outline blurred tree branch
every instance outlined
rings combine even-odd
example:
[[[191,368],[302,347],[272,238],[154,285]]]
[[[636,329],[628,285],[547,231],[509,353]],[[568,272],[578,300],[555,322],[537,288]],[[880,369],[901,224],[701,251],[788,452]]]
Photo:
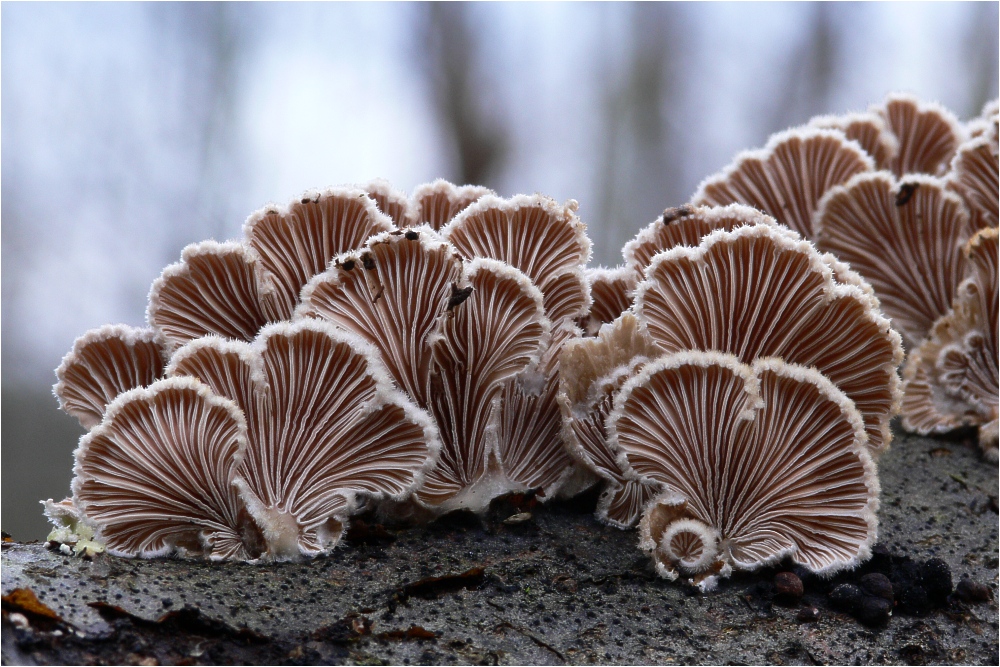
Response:
[[[472,8],[465,2],[432,2],[421,4],[422,29],[419,35],[418,59],[427,80],[446,140],[453,144],[457,164],[452,178],[462,183],[491,185],[501,172],[510,146],[510,132],[497,112],[486,107],[486,82],[477,66],[479,59],[478,41],[472,22]]]

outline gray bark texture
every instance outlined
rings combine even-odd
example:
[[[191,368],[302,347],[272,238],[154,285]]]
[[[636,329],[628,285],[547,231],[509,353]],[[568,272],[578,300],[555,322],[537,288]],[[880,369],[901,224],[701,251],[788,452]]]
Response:
[[[3,543],[3,664],[505,664],[621,663],[668,664],[998,664],[998,566],[997,467],[981,462],[972,440],[919,438],[899,433],[879,465],[883,494],[876,556],[856,571],[823,581],[788,564],[724,580],[715,592],[702,594],[656,577],[645,556],[636,549],[636,533],[603,526],[592,517],[596,494],[573,501],[532,506],[527,498],[495,503],[487,520],[456,514],[423,528],[387,527],[359,522],[333,555],[310,562],[256,566],[168,560],[129,560],[100,555],[90,560],[64,556],[42,544]],[[832,604],[830,590],[848,581],[863,587],[863,576],[882,573],[893,582],[894,604],[889,619],[868,618]],[[805,587],[799,599],[780,597],[788,578],[778,572],[797,572]],[[956,586],[952,594],[921,576],[944,567]],[[504,523],[503,517],[529,510],[530,520]]]

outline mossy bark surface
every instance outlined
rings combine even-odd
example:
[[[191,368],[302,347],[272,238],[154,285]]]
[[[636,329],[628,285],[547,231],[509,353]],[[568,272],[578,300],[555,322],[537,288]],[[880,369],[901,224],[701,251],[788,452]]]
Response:
[[[998,664],[997,574],[998,568],[997,468],[981,462],[973,442],[913,437],[898,433],[879,465],[883,492],[877,555],[858,571],[827,580],[804,577],[805,593],[799,601],[782,603],[775,595],[774,576],[789,566],[734,576],[706,595],[658,578],[636,545],[636,533],[603,526],[591,516],[596,497],[530,508],[531,519],[505,524],[500,519],[526,507],[501,508],[486,522],[455,515],[428,527],[357,530],[329,557],[303,563],[256,566],[167,560],[127,560],[101,554],[90,560],[68,557],[39,544],[3,543],[3,660],[5,664],[277,664],[438,664],[686,663],[865,664]],[[933,558],[949,564],[955,584],[963,577],[988,587],[989,600],[977,603],[952,597],[918,615],[908,614],[898,598],[889,622],[872,627],[832,608],[827,593],[837,583]]]

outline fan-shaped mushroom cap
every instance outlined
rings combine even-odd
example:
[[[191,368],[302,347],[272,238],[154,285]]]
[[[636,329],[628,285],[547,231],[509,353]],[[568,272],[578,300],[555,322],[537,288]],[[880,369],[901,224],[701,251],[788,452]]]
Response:
[[[214,395],[207,386],[192,378],[169,378],[120,394],[109,406],[102,422],[82,439],[76,453],[73,502],[87,518],[98,526],[98,537],[113,555],[155,557],[175,551],[207,555],[213,559],[248,559],[258,556],[254,522],[242,511],[243,504],[232,484],[246,447],[246,422],[234,402]]]
[[[595,336],[603,324],[611,323],[630,307],[639,275],[626,265],[613,268],[598,267],[585,269],[585,276],[589,284],[592,301],[588,315],[578,320],[586,336]]]
[[[556,325],[564,319],[583,316],[589,307],[590,297],[583,270],[590,257],[591,245],[584,225],[576,215],[577,204],[572,200],[563,206],[543,195],[521,195],[507,200],[492,196],[484,196],[463,211],[440,232],[465,258],[486,257],[505,262],[525,273],[543,294],[547,317]]]
[[[633,309],[658,347],[666,354],[686,350],[713,350],[735,354],[747,363],[764,356],[780,357],[791,363],[815,367],[855,401],[865,421],[869,445],[875,453],[884,450],[892,438],[888,422],[898,409],[899,381],[896,369],[904,357],[899,336],[880,313],[877,301],[862,286],[865,282],[789,230],[769,225],[758,225],[727,231],[717,231],[704,238],[698,248],[678,247],[657,255],[647,271],[647,280],[638,285]]]
[[[582,338],[568,341],[560,353],[560,386],[558,401],[562,417],[564,442],[575,459],[606,482],[596,514],[604,522],[623,528],[632,526],[638,518],[644,505],[659,491],[658,486],[638,481],[626,468],[622,468],[614,453],[609,449],[605,421],[612,409],[614,393],[650,359],[659,355],[659,351],[641,329],[638,320],[627,311],[611,324],[602,327],[596,338]]]
[[[812,127],[841,130],[847,138],[856,141],[873,159],[878,169],[889,169],[898,150],[898,141],[888,128],[884,119],[878,114],[870,112],[862,112],[843,115],[827,115],[815,117],[809,121],[808,125]]]
[[[163,334],[173,349],[202,335],[215,334],[240,340],[252,340],[265,323],[290,319],[298,301],[300,290],[310,277],[324,270],[332,256],[360,247],[369,236],[392,228],[392,224],[362,189],[338,188],[319,193],[308,193],[294,202],[283,212],[272,205],[251,215],[244,226],[246,241],[221,243],[209,241],[191,245],[184,249],[181,262],[167,267],[151,288],[148,312],[149,323]]]
[[[997,443],[998,383],[998,234],[997,228],[987,228],[976,234],[966,246],[969,266],[968,277],[958,287],[951,311],[936,322],[928,339],[911,354],[904,371],[903,427],[920,433],[945,432],[963,424],[980,424],[980,443],[989,457],[995,460]]]
[[[816,217],[817,247],[846,262],[872,285],[886,315],[892,318],[892,324],[901,333],[908,348],[913,349],[924,339],[936,319],[948,311],[957,286],[964,274],[965,260],[962,249],[972,232],[967,211],[960,199],[946,189],[943,181],[926,175],[910,174],[900,183],[887,171],[856,175],[845,185],[832,188],[823,199]]]
[[[464,264],[453,247],[425,228],[374,237],[362,252],[338,257],[327,273],[319,275],[305,288],[298,316],[323,318],[356,333],[379,349],[396,383],[433,414],[441,432],[443,451],[438,467],[428,475],[417,497],[423,503],[441,512],[459,508],[484,509],[491,498],[514,487],[526,488],[513,482],[503,453],[497,451],[499,396],[510,379],[537,367],[548,345],[550,325],[544,314],[541,295],[524,274],[501,262],[480,258]]]
[[[958,146],[964,138],[964,130],[955,116],[943,106],[935,103],[923,103],[913,96],[905,94],[889,95],[883,104],[870,109],[882,116],[898,142],[898,149],[890,165],[891,170],[899,177],[912,173],[924,173],[934,175],[942,175],[946,172]]]
[[[998,200],[1000,196],[998,189],[1000,165],[996,116],[992,122],[988,124],[984,133],[960,145],[951,165],[951,171],[948,176],[949,185],[964,199],[970,211],[972,223],[975,228],[998,227]]]
[[[395,189],[389,182],[383,179],[376,179],[361,187],[376,204],[377,208],[391,219],[394,225],[400,229],[415,225],[415,216],[411,209],[411,204],[404,192]]]
[[[730,354],[681,352],[650,362],[618,393],[608,425],[614,445],[639,476],[663,486],[664,494],[647,506],[640,528],[640,546],[652,554],[658,569],[663,576],[726,574],[729,568],[752,570],[787,557],[823,575],[852,566],[869,557],[876,534],[879,485],[860,416],[850,400],[818,371],[772,359],[759,359],[749,367]]]
[[[411,200],[411,208],[416,224],[428,224],[435,230],[440,230],[465,209],[483,197],[493,195],[494,191],[482,186],[471,185],[457,186],[441,178],[430,183],[418,186],[414,189]]]
[[[153,329],[140,329],[124,325],[107,325],[89,331],[75,341],[73,347],[56,370],[57,381],[54,392],[63,410],[76,417],[85,429],[93,428],[100,422],[107,406],[120,394],[131,389],[148,385],[163,375],[164,353],[161,340]]]
[[[351,334],[322,321],[304,320],[294,323],[277,323],[263,328],[253,344],[208,337],[191,342],[176,352],[167,371],[173,375],[198,377],[220,395],[233,399],[246,416],[248,446],[237,483],[249,511],[261,528],[271,557],[286,558],[325,552],[337,542],[350,514],[357,508],[356,496],[406,498],[434,463],[440,444],[431,418],[391,385],[389,376],[373,348]]]
[[[465,279],[472,288],[471,296],[440,320],[440,328],[433,341],[433,369],[429,394],[431,412],[437,419],[444,444],[440,464],[430,472],[416,496],[421,502],[442,512],[465,507],[475,512],[484,510],[492,498],[508,491],[526,489],[510,479],[517,462],[504,458],[497,445],[500,396],[506,384],[540,362],[549,341],[550,323],[545,317],[540,293],[524,274],[510,266],[491,259],[477,258],[465,265]]]
[[[691,205],[667,209],[659,219],[651,223],[637,234],[635,238],[625,244],[623,251],[626,265],[640,276],[645,275],[645,271],[656,254],[677,246],[697,246],[704,236],[719,229],[730,230],[740,226],[756,224],[777,224],[772,217],[748,206],[737,204],[732,204],[725,206],[708,207]]]
[[[449,305],[454,299],[456,307],[461,304],[461,295],[469,296],[468,285],[463,282],[461,260],[453,248],[430,233],[411,230],[405,234],[397,233],[382,234],[370,239],[363,250],[337,257],[328,271],[315,277],[303,291],[303,300],[297,315],[324,319],[358,335],[377,347],[396,384],[421,405],[428,405],[428,381],[432,360],[432,351],[429,340],[443,314],[450,311]]]
[[[704,180],[690,201],[696,205],[725,205],[733,203],[743,203],[759,209],[807,238],[813,238],[812,217],[822,196],[832,187],[846,182],[858,173],[874,170],[875,165],[871,157],[854,141],[849,140],[839,131],[810,128],[787,131],[773,135],[763,149],[739,154],[731,165],[718,174]]]

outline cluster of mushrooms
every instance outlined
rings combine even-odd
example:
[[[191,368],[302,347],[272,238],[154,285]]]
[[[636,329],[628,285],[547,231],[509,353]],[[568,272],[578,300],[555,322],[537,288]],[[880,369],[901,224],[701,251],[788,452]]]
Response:
[[[669,209],[625,246],[623,267],[587,269],[592,250],[574,201],[561,204],[540,194],[503,199],[485,188],[435,181],[406,196],[382,182],[309,193],[285,208],[267,207],[247,219],[243,241],[191,244],[151,287],[146,327],[105,326],[82,335],[56,371],[59,404],[88,430],[76,450],[72,498],[44,504],[61,541],[103,546],[115,555],[147,557],[175,554],[219,560],[268,561],[317,556],[336,546],[352,516],[364,510],[419,524],[460,508],[482,513],[498,495],[534,490],[543,501],[602,485],[597,518],[621,529],[635,526],[660,575],[710,588],[719,577],[789,558],[817,573],[831,573],[867,559],[876,536],[879,488],[876,460],[891,442],[890,420],[902,410],[904,428],[926,434],[977,424],[984,452],[997,456],[997,102],[966,125],[940,107],[893,95],[866,113],[822,118],[773,137],[765,149],[742,154],[723,172],[706,180],[687,205]]]

